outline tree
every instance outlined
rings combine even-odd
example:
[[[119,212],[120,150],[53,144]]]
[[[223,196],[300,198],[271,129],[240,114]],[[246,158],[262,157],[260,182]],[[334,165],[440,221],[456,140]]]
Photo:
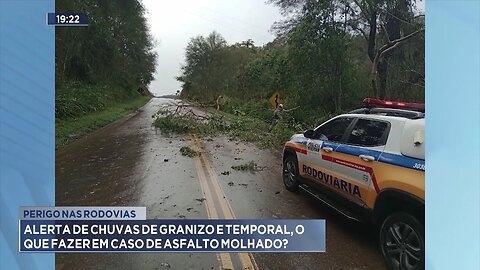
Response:
[[[395,49],[409,39],[420,33],[425,29],[421,29],[413,32],[405,36],[392,40],[390,38],[387,31],[385,31],[386,35],[386,43],[381,47],[377,50],[372,64],[372,86],[375,94],[377,98],[384,99],[386,96],[386,78],[387,60],[385,60],[393,51]],[[382,65],[380,71],[379,68],[380,64]]]
[[[367,45],[367,55],[371,62],[371,87],[373,95],[382,98],[387,97],[387,82],[389,62],[392,57],[395,58],[396,65],[403,60],[402,52],[397,49],[414,36],[423,31],[423,20],[415,20],[419,16],[414,16],[416,0],[337,0],[333,1],[337,8],[331,12],[335,13],[334,19],[340,22],[343,20],[345,26],[348,26],[348,31],[352,33],[357,33],[364,37]],[[300,25],[305,12],[305,6],[324,2],[320,0],[270,0],[270,2],[280,7],[283,14],[290,18],[273,26],[277,31],[278,37],[282,39],[288,38],[294,29]],[[418,59],[423,62],[425,59]]]
[[[254,41],[252,39],[248,39],[240,43],[240,46],[243,46],[247,48],[252,48],[256,47],[254,45]]]
[[[226,46],[226,42],[224,38],[217,32],[213,31],[207,38],[200,36],[191,39],[186,48],[185,57],[186,55],[186,64],[182,68],[184,75],[191,75],[195,69],[203,69],[212,61],[215,56],[222,48]]]
[[[185,53],[185,63],[182,67],[182,75],[176,78],[183,83],[183,89],[186,91],[185,94],[200,95],[201,91],[196,87],[201,85],[205,95],[209,88],[215,87],[213,83],[215,75],[212,70],[213,66],[211,64],[219,55],[219,54],[226,45],[225,40],[218,32],[214,31],[207,36],[208,37],[199,36],[192,38],[187,45]],[[197,81],[198,84],[193,84],[193,81]],[[201,79],[202,83],[198,83]]]
[[[96,1],[92,0],[76,0],[74,1],[58,1],[55,8],[60,12],[85,12],[89,19],[89,26],[85,28],[60,28],[56,30],[56,63],[57,83],[61,84],[65,82],[75,80],[93,84],[102,84],[115,83],[127,89],[133,90],[139,87],[148,85],[153,78],[156,64],[156,55],[153,51],[154,44],[153,39],[149,34],[143,5],[137,0]]]
[[[353,14],[352,19],[349,24],[353,30],[361,33],[367,41],[368,45],[368,56],[372,63],[371,77],[373,94],[379,98],[385,98],[387,90],[386,88],[388,64],[389,59],[393,56],[394,50],[404,43],[412,37],[423,31],[423,25],[415,22],[415,17],[413,16],[415,4],[415,0],[354,0],[350,3],[348,0],[344,0],[346,4],[352,6],[352,10],[357,10],[356,14]],[[405,33],[412,25],[415,28],[402,37],[402,32]],[[378,38],[379,33],[384,36]],[[366,35],[366,29],[368,29],[368,35]]]
[[[292,32],[288,42],[291,62],[293,63],[299,77],[303,77],[301,86],[308,95],[304,95],[308,100],[302,101],[313,106],[320,103],[324,109],[335,111],[342,111],[342,94],[344,85],[347,66],[346,63],[346,47],[348,40],[342,29],[342,25],[335,20],[335,10],[337,7],[334,1],[324,1],[313,1],[307,2],[303,8],[303,15],[300,23]]]

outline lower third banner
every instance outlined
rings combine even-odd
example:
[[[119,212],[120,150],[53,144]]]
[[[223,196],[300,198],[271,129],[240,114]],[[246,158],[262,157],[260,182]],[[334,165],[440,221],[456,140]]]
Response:
[[[325,252],[325,220],[319,220],[20,220],[19,237],[20,243],[19,252],[168,252]]]

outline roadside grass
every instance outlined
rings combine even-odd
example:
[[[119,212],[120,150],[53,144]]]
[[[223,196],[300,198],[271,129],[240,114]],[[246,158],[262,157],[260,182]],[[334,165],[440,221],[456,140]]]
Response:
[[[55,103],[55,118],[60,119],[77,118],[84,115],[105,110],[115,104],[130,101],[138,97],[139,95],[137,91],[130,89],[126,89],[113,83],[97,84],[89,84],[77,81],[69,81],[56,84]]]
[[[73,117],[65,119],[56,119],[55,124],[55,144],[57,148],[63,146],[76,139],[100,127],[102,127],[141,107],[147,103],[152,98],[147,96],[137,96],[135,99],[120,103],[114,103],[104,108],[100,111],[91,112],[77,117]]]
[[[164,132],[170,132],[182,134],[189,133],[205,137],[210,136],[225,135],[231,139],[236,139],[242,141],[254,143],[262,148],[276,149],[281,146],[291,135],[298,131],[282,122],[278,123],[270,132],[271,125],[263,120],[245,115],[234,115],[229,113],[223,112],[210,111],[210,116],[208,120],[200,120],[191,115],[178,115],[167,110],[161,110],[152,124]]]

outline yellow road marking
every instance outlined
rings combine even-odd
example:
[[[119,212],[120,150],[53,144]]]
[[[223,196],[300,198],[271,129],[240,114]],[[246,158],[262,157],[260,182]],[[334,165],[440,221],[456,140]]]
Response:
[[[205,197],[204,204],[205,202],[208,217],[214,219],[219,219],[218,214],[214,206],[210,203],[208,202],[213,202],[213,198],[209,188],[208,187],[206,177],[203,171],[202,167],[201,162],[198,158],[194,158],[195,167],[196,167],[197,174],[200,184],[200,186]]]
[[[215,207],[212,195],[208,186],[207,179],[204,173],[202,165],[200,159],[194,157],[194,163],[196,168],[197,174],[200,184],[200,186],[205,197],[204,203],[207,211],[207,215],[209,219],[219,219],[218,213]],[[216,258],[220,261],[222,269],[234,269],[231,257],[229,253],[219,253]],[[197,151],[201,149],[195,149]]]
[[[223,212],[226,219],[234,219],[234,217],[233,213],[229,207],[228,205],[228,201],[226,197],[223,193],[223,191],[220,187],[218,183],[218,180],[213,170],[210,165],[205,159],[204,155],[201,155],[200,158],[207,170],[207,173],[210,177],[212,185],[213,185],[214,191],[216,193],[222,212]]]
[[[199,159],[203,160],[209,175],[210,175],[214,189],[218,197],[222,211],[224,214],[226,219],[236,219],[235,215],[227,198],[222,188],[220,187],[218,179],[215,172],[213,170],[212,166],[206,159],[203,154]],[[238,253],[239,258],[241,263],[244,270],[251,270],[255,269],[254,264],[250,258],[249,253]]]
[[[199,162],[204,165],[204,167],[200,166],[200,168],[206,168],[207,172],[203,175],[207,177],[207,189],[208,187],[208,177],[211,181],[209,182],[212,183],[214,193],[217,195],[218,200],[221,209],[226,219],[236,219],[234,212],[224,192],[219,183],[219,181],[213,167],[213,165],[208,158],[206,154],[202,153],[199,157],[194,159],[201,161]],[[259,269],[251,253],[237,253],[241,263],[244,270],[250,270]],[[201,149],[202,145],[202,142],[195,138],[192,138],[194,144],[196,149]]]

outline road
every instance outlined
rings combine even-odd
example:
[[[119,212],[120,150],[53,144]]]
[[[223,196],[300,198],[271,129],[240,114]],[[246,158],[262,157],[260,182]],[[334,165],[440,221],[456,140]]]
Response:
[[[283,187],[281,176],[281,153],[259,149],[251,144],[233,141],[223,137],[201,138],[166,134],[152,127],[152,116],[168,99],[154,98],[135,113],[90,134],[56,151],[56,206],[146,206],[148,219],[248,218],[253,219],[327,219],[326,253],[224,253],[220,254],[210,253],[73,253],[56,255],[56,269],[238,269],[385,269],[375,232],[370,225],[361,224],[347,220],[306,195],[288,192]],[[231,170],[231,166],[242,164],[253,159],[265,169],[254,173]],[[183,146],[189,146],[202,152],[200,157],[191,158],[180,155],[179,149]]]

